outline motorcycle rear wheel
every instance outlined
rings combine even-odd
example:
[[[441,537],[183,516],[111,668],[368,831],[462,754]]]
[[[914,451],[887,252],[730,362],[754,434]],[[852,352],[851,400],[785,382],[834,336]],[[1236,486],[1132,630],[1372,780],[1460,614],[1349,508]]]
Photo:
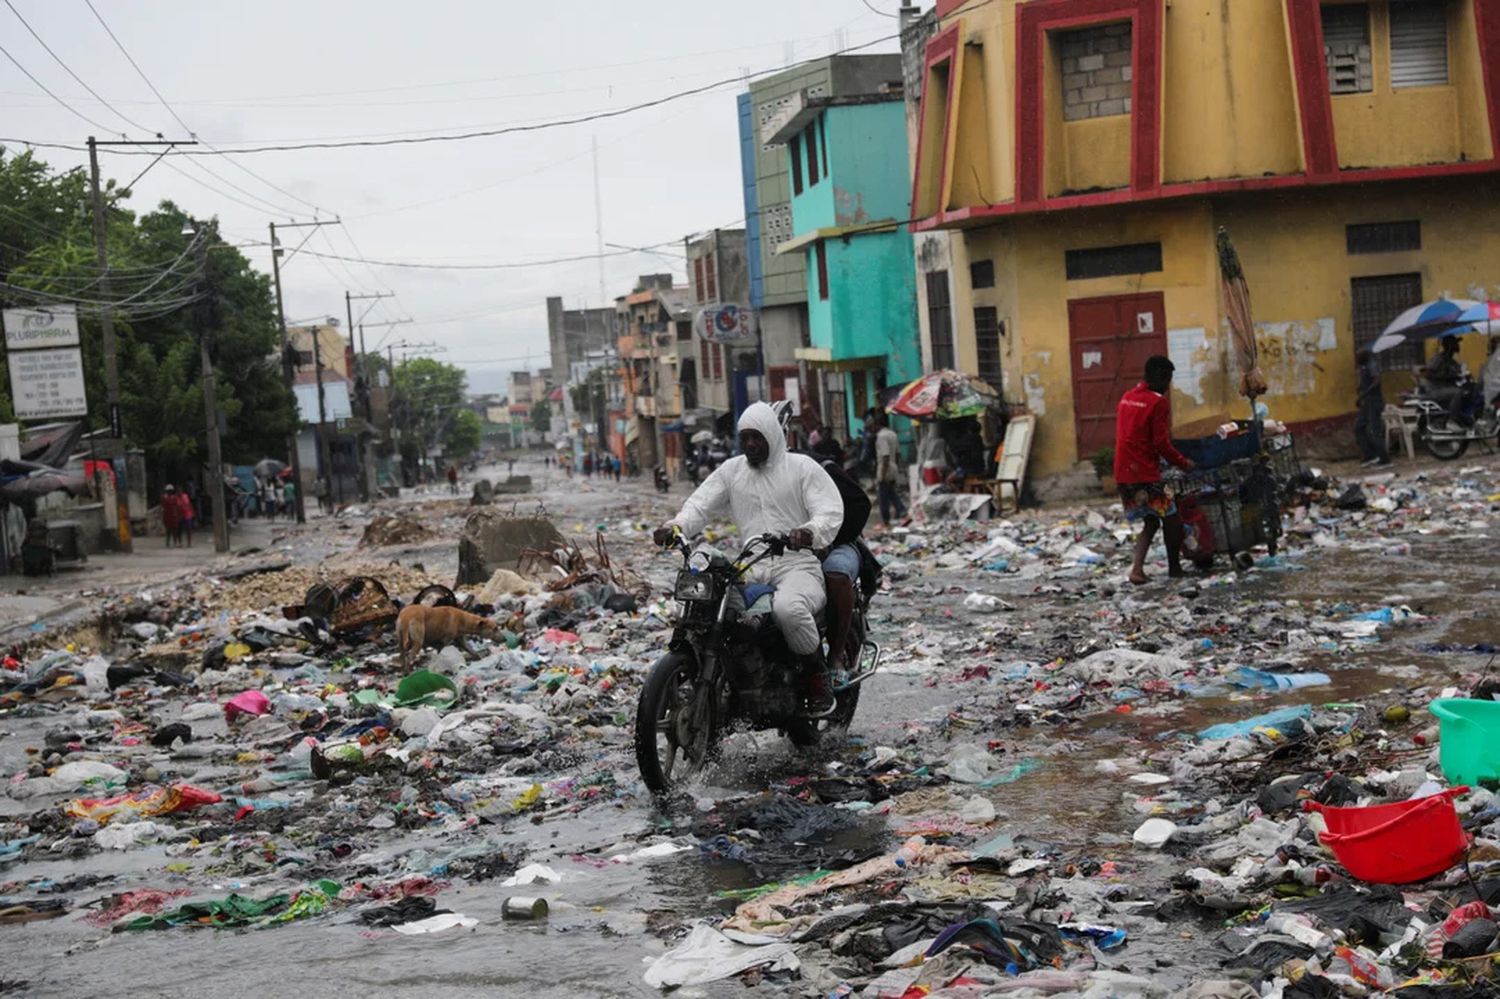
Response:
[[[1470,442],[1466,439],[1434,438],[1431,423],[1424,419],[1418,430],[1424,446],[1431,455],[1440,460],[1458,460],[1467,450]]]
[[[662,795],[670,791],[673,784],[697,772],[709,757],[718,737],[720,704],[717,696],[698,680],[696,666],[690,657],[676,653],[670,653],[658,660],[649,673],[639,698],[634,737],[637,762],[643,781],[652,793]]]

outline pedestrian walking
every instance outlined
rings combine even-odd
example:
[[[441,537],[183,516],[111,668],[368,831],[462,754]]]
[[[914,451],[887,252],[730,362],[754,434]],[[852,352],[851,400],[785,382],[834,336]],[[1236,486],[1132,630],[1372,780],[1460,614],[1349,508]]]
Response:
[[[610,456],[610,465],[616,483],[620,483],[622,476],[622,461],[616,456]]]
[[[180,514],[180,508],[175,487],[169,483],[164,486],[160,504],[162,523],[165,535],[166,548],[178,545],[181,539],[179,522]]]
[[[297,486],[289,476],[283,484],[281,494],[283,512],[289,519],[293,519],[296,506]]]
[[[1164,460],[1188,472],[1195,464],[1179,452],[1172,443],[1169,392],[1175,365],[1167,358],[1156,354],[1145,361],[1143,381],[1124,393],[1117,407],[1114,473],[1127,519],[1143,521],[1129,577],[1131,583],[1138,585],[1148,582],[1143,565],[1159,525],[1163,529],[1170,577],[1183,576],[1180,560],[1184,531],[1174,498],[1162,480],[1160,463]]]
[[[446,476],[449,486],[449,492],[453,495],[458,495],[458,481],[459,477],[456,465],[450,464],[447,471]]]
[[[888,417],[878,409],[871,409],[866,415],[866,434],[874,436],[874,452],[876,460],[876,489],[882,524],[889,528],[892,520],[904,520],[908,511],[899,495],[900,467],[899,438],[888,425]]]
[[[192,487],[190,482],[181,490],[176,493],[176,502],[178,514],[179,543],[191,548],[192,542],[192,534],[196,519],[196,512],[193,501],[188,491]]]
[[[1365,467],[1386,466],[1391,464],[1384,427],[1384,404],[1381,381],[1381,367],[1378,359],[1367,347],[1356,352],[1358,371],[1357,410],[1355,434]]]

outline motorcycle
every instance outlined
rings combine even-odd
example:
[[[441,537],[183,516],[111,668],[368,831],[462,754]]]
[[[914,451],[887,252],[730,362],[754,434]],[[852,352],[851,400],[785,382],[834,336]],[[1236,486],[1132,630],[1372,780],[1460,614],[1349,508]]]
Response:
[[[753,729],[777,729],[799,747],[815,746],[825,731],[848,728],[857,707],[861,684],[877,671],[882,650],[866,636],[869,595],[856,586],[855,610],[843,662],[831,670],[833,706],[815,715],[803,705],[803,674],[771,614],[774,587],[743,583],[747,573],[764,559],[782,556],[790,543],[785,535],[765,534],[751,539],[734,559],[707,545],[694,549],[679,534],[674,543],[683,560],[673,591],[681,610],[666,652],[650,669],[638,702],[634,737],[638,768],[647,787],[655,794],[666,794],[675,782],[698,771],[715,754],[722,736],[739,722]]]
[[[1402,408],[1417,415],[1416,435],[1428,452],[1440,460],[1456,460],[1464,454],[1473,441],[1493,441],[1495,447],[1500,447],[1500,397],[1487,406],[1483,403],[1481,394],[1472,379],[1466,378],[1459,385],[1465,396],[1464,411],[1472,417],[1467,424],[1452,418],[1448,407],[1419,392],[1404,394]]]

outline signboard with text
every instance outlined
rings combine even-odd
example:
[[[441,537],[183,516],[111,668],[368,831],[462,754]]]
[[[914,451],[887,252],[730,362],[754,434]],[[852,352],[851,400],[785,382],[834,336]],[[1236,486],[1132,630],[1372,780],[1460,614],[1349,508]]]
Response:
[[[81,351],[77,346],[53,349],[11,350],[8,354],[11,394],[16,417],[21,420],[47,420],[88,415]]]
[[[3,323],[7,350],[22,350],[76,346],[80,344],[76,308],[71,305],[58,305],[46,308],[20,308],[3,310]]]

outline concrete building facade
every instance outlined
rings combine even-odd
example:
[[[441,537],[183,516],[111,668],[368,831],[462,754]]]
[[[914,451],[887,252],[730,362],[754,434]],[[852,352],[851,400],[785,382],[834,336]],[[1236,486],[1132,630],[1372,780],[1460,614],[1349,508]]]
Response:
[[[915,231],[952,233],[946,268],[922,272],[928,356],[976,373],[997,364],[1009,397],[1039,416],[1031,472],[1044,480],[1072,472],[1113,438],[1113,407],[1148,353],[1168,354],[1178,366],[1172,401],[1178,427],[1245,415],[1219,294],[1216,229],[1226,226],[1245,266],[1272,415],[1301,429],[1308,445],[1343,435],[1355,408],[1354,352],[1404,308],[1445,294],[1483,298],[1500,295],[1500,182],[1495,142],[1500,129],[1500,0],[1321,2],[1317,0],[1000,0],[980,5],[938,0],[936,32],[925,43],[912,198]],[[1421,346],[1385,355],[1390,389],[1409,383],[1423,358]],[[1480,362],[1483,343],[1466,345],[1471,369]]]

